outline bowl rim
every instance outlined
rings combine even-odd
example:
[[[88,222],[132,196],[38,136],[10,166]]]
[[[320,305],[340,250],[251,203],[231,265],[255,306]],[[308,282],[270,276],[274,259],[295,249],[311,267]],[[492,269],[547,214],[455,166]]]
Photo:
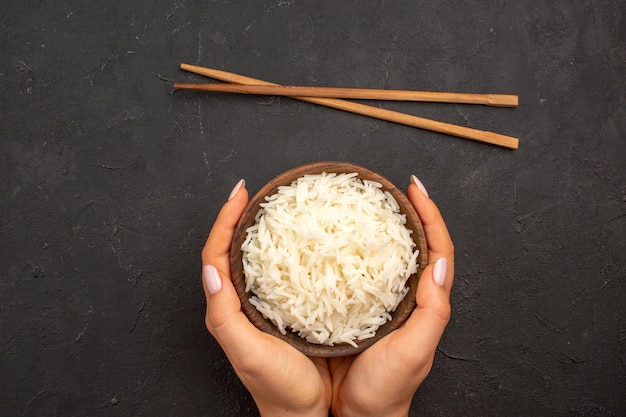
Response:
[[[416,305],[416,290],[421,274],[428,263],[426,238],[420,218],[405,194],[386,178],[366,167],[349,162],[335,161],[320,161],[297,166],[281,173],[265,184],[248,202],[235,228],[230,250],[230,265],[231,279],[240,300],[242,312],[257,328],[288,343],[307,356],[318,357],[333,357],[354,355],[368,348],[381,338],[398,328],[407,320]],[[419,250],[416,272],[409,277],[407,284],[409,290],[394,312],[391,313],[392,319],[379,327],[374,337],[357,342],[356,348],[349,344],[336,344],[332,346],[310,343],[296,333],[288,331],[284,336],[270,320],[264,318],[260,312],[249,301],[251,294],[245,291],[245,279],[243,271],[241,246],[247,234],[248,227],[255,223],[255,216],[266,197],[275,194],[279,186],[288,185],[301,176],[325,173],[357,173],[360,180],[371,180],[380,183],[383,191],[388,191],[396,200],[400,207],[400,212],[405,215],[407,220],[405,226],[412,231],[411,237]]]

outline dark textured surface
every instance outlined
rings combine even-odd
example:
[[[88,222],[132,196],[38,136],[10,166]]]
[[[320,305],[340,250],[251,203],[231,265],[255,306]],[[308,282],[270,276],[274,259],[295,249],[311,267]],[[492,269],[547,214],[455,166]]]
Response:
[[[255,416],[256,407],[203,325],[204,302],[199,279],[199,252],[219,208],[238,179],[244,176],[252,193],[277,174],[302,163],[325,159],[342,160],[368,166],[405,189],[411,173],[420,177],[443,212],[454,239],[458,261],[451,322],[440,346],[432,372],[414,398],[413,416],[626,416],[625,224],[626,214],[626,2],[622,1],[407,1],[393,2],[203,1],[7,1],[0,15],[0,275],[0,416],[194,415]],[[378,105],[444,121],[520,137],[520,150],[512,151],[374,120],[287,99],[178,92],[172,95],[169,81],[202,80],[177,70],[180,61],[209,66],[285,84],[506,93],[520,94],[519,109],[407,103],[382,103]]]

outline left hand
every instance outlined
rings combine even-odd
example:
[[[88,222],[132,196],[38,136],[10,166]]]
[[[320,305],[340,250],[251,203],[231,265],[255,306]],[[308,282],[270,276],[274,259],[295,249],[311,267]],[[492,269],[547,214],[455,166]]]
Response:
[[[248,201],[248,194],[242,181],[235,188],[229,199],[219,213],[202,252],[203,284],[207,305],[205,321],[207,328],[221,346],[238,376],[250,392],[256,403],[262,416],[328,416],[332,392],[330,376],[326,360],[322,358],[309,358],[286,343],[257,329],[247,318],[242,311],[240,301],[231,281],[230,274],[229,249],[233,238],[235,227]]]

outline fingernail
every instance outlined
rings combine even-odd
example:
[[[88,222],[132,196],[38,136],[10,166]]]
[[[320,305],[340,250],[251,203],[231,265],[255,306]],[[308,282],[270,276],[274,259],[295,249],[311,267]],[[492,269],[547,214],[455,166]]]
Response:
[[[242,186],[245,186],[245,180],[243,179],[241,179],[235,186],[232,190],[228,198],[228,201],[232,200],[235,196],[239,190]]]
[[[445,283],[447,270],[447,262],[446,258],[442,257],[437,260],[434,265],[433,272],[433,279],[435,284],[441,287],[443,287]]]
[[[220,291],[222,287],[222,282],[219,273],[215,267],[211,265],[205,265],[203,269],[203,278],[206,286],[210,294],[213,295]]]
[[[414,175],[412,175],[411,178],[411,180],[426,197],[429,197],[429,195],[426,189],[420,180]]]

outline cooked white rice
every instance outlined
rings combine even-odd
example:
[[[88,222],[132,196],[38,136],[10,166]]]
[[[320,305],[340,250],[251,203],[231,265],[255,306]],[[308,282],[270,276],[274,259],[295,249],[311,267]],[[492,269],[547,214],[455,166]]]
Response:
[[[318,175],[307,175],[297,179],[289,186],[280,186],[276,194],[266,198],[257,215],[255,224],[247,229],[247,236],[242,246],[246,291],[252,291],[251,303],[284,334],[290,329],[310,342],[327,345],[346,343],[357,346],[355,342],[373,337],[380,326],[391,319],[391,315],[407,292],[406,281],[416,270],[418,252],[410,235],[411,231],[405,227],[406,217],[400,213],[398,204],[390,193],[383,192],[379,183],[358,178],[356,173],[348,174],[323,173]]]

